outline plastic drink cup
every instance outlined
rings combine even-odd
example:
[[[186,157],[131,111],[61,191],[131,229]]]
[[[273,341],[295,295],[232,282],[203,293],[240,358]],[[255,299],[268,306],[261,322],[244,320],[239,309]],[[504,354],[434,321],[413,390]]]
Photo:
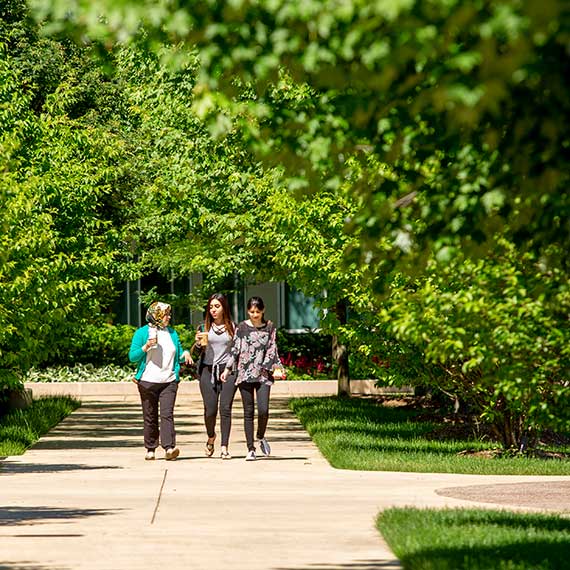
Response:
[[[200,346],[205,347],[208,345],[208,333],[206,332],[199,332],[198,335]]]
[[[149,326],[149,350],[152,349],[156,348],[157,344],[157,330],[154,326]]]

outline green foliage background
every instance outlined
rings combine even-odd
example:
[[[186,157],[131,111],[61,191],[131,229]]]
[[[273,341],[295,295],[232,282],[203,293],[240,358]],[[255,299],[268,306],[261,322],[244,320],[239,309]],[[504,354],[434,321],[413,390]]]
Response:
[[[284,280],[318,301],[324,333],[339,339],[383,381],[427,386],[444,393],[492,425],[505,446],[516,446],[544,428],[569,429],[564,403],[568,399],[570,289],[567,254],[570,244],[569,160],[570,14],[563,0],[397,1],[393,2],[257,0],[198,2],[79,0],[71,8],[61,0],[9,0],[0,7],[0,262],[0,351],[3,385],[13,385],[31,365],[64,359],[66,353],[91,354],[81,332],[114,320],[108,309],[120,281],[157,272],[171,278],[202,272],[205,284],[193,299],[172,299],[199,308],[212,289],[230,290],[239,280]],[[119,333],[114,350],[121,351],[127,336]]]

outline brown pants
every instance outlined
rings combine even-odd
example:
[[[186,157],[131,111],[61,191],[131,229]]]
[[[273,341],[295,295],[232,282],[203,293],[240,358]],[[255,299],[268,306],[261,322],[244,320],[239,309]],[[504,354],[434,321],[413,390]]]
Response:
[[[161,445],[165,450],[176,446],[176,434],[174,424],[174,408],[178,386],[178,382],[174,381],[169,383],[155,383],[139,381],[138,387],[142,405],[144,428],[144,445],[147,450],[153,450],[157,448],[159,444],[159,436]],[[160,410],[160,430],[158,421],[159,417],[159,408]]]

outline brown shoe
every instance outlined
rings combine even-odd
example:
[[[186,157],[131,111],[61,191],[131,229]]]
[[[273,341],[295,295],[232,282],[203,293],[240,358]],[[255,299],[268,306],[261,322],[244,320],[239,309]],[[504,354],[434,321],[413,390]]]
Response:
[[[166,449],[165,459],[168,460],[174,460],[179,456],[180,452],[180,451],[176,446],[175,448],[171,448],[167,450]]]

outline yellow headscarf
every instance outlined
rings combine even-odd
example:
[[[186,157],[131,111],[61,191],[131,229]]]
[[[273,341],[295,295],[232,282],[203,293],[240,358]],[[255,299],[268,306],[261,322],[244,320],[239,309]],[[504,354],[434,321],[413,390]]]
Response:
[[[152,303],[149,307],[146,314],[146,320],[148,323],[161,329],[165,327],[167,324],[165,320],[166,316],[171,315],[171,305],[167,303],[157,302]]]

